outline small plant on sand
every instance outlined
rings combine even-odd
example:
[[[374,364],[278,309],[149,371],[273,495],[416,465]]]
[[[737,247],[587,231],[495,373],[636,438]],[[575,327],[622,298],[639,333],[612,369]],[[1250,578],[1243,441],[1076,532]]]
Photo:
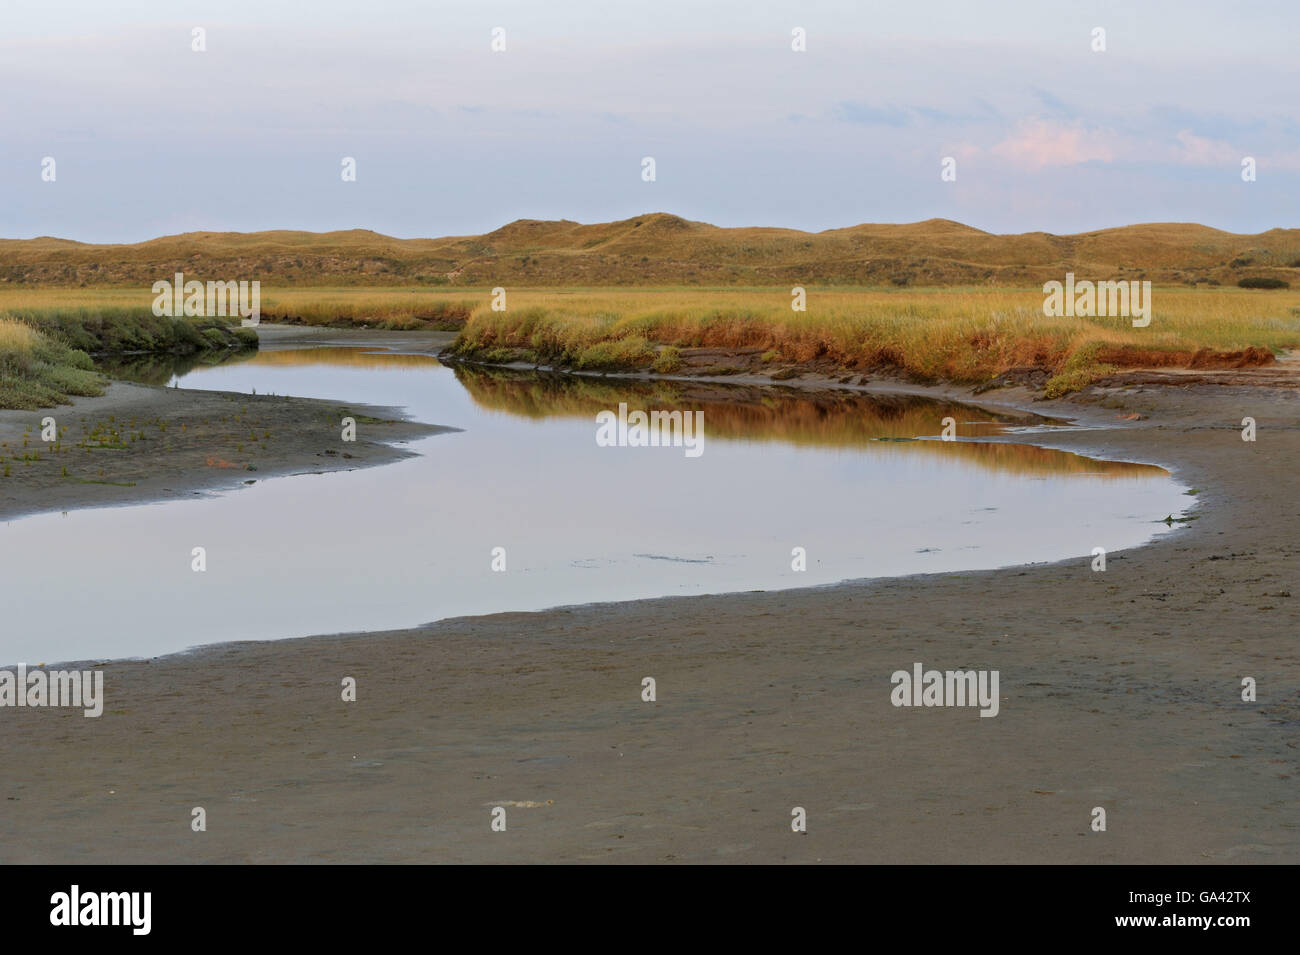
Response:
[[[668,345],[661,349],[652,366],[652,370],[660,374],[670,374],[680,370],[684,364],[679,351],[675,346]]]
[[[1114,365],[1099,362],[1098,357],[1101,347],[1101,343],[1093,342],[1076,349],[1062,365],[1058,373],[1047,381],[1043,395],[1048,398],[1055,398],[1081,389],[1095,381],[1118,370]]]

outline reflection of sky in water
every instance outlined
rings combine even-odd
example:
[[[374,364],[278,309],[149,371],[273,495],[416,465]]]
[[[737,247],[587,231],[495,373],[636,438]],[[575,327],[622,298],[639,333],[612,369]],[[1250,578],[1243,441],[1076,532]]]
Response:
[[[1113,550],[1138,545],[1165,528],[1151,522],[1184,506],[1179,487],[1162,470],[1140,469],[1104,477],[1063,470],[1040,448],[1045,465],[992,466],[972,444],[867,441],[844,447],[714,438],[706,405],[704,456],[686,459],[682,448],[599,448],[592,416],[527,417],[480,406],[447,368],[419,361],[382,365],[290,364],[267,358],[196,371],[183,377],[182,387],[309,396],[404,407],[417,419],[466,429],[417,441],[418,458],[359,471],[271,479],[212,498],[37,516],[0,526],[0,571],[9,592],[0,664],[155,655],[206,643],[400,627],[451,616],[609,600],[803,586],[854,578],[993,567],[1076,556],[1084,574],[1094,545]],[[207,549],[207,573],[190,571],[190,551],[200,545]],[[791,571],[791,548],[807,548],[808,572]],[[491,572],[491,550],[506,547],[508,572]]]

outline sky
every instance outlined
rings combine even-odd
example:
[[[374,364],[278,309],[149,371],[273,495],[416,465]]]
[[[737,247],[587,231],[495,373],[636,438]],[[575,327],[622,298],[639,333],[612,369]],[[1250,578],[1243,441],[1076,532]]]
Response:
[[[89,242],[131,242],[188,231],[369,229],[403,238],[482,233],[519,218],[609,221],[658,210],[723,226],[779,226],[817,231],[862,223],[951,218],[992,232],[1076,232],[1140,222],[1198,222],[1237,233],[1300,225],[1300,4],[1287,0],[1231,4],[1216,0],[789,0],[473,0],[114,0],[0,0],[0,238],[55,236]],[[342,179],[344,157],[355,159],[355,182]],[[1254,159],[1255,181],[1242,181],[1244,158]],[[944,157],[954,159],[955,179],[942,179]],[[654,181],[643,178],[644,158],[654,158]],[[804,51],[793,50],[796,28],[806,36]],[[497,27],[506,48],[492,50]]]

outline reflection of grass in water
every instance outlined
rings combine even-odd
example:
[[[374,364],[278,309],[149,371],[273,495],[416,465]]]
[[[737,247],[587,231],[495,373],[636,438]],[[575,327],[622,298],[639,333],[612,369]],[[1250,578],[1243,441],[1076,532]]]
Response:
[[[275,349],[260,351],[253,360],[255,364],[281,366],[303,366],[317,364],[377,368],[438,366],[439,362],[433,356],[421,354],[409,354],[375,351],[372,347],[340,346],[324,346],[315,348]]]
[[[166,385],[173,376],[180,376],[197,369],[238,363],[248,361],[259,353],[254,349],[228,350],[224,349],[181,356],[165,354],[122,356],[102,356],[97,363],[98,368],[111,377],[141,384],[156,385]]]
[[[1028,445],[979,441],[894,441],[939,434],[945,417],[955,418],[959,437],[986,437],[1003,432],[1006,424],[1028,424],[1031,416],[1019,418],[961,404],[908,395],[865,395],[842,392],[783,393],[768,387],[729,386],[703,382],[608,380],[593,377],[556,374],[542,375],[458,365],[452,370],[479,407],[530,418],[561,417],[594,418],[600,410],[616,410],[620,402],[627,402],[630,410],[704,410],[706,442],[709,438],[774,442],[807,447],[870,447],[878,453],[947,455],[1000,471],[1024,474],[1091,474],[1110,477],[1165,476],[1162,468],[1130,463],[1100,461],[1065,452]]]
[[[1108,478],[1164,478],[1169,472],[1157,466],[1136,463],[1099,460],[1068,452],[1025,444],[967,441],[950,442],[930,441],[917,441],[899,445],[881,445],[892,452],[954,456],[965,462],[998,471],[1026,475],[1084,475]]]
[[[852,445],[875,439],[939,435],[944,416],[956,418],[959,434],[996,435],[1005,423],[1028,424],[1029,417],[999,416],[983,409],[911,395],[864,395],[845,391],[785,392],[765,386],[735,386],[704,382],[618,380],[559,374],[538,374],[456,365],[453,371],[479,406],[534,418],[558,416],[585,417],[605,409],[615,409],[621,400],[639,408],[706,408],[710,430],[722,437],[778,439],[791,444]]]

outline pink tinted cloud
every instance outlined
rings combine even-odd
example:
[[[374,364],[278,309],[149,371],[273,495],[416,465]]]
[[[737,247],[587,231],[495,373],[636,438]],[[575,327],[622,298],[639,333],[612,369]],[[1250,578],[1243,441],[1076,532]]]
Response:
[[[1034,119],[1022,121],[1011,136],[991,148],[993,153],[1017,164],[1036,168],[1079,164],[1092,161],[1111,162],[1117,154],[1116,137],[1105,130],[1091,129],[1078,122],[1068,123]]]
[[[1198,136],[1189,130],[1182,130],[1176,136],[1178,146],[1171,151],[1173,161],[1192,165],[1230,167],[1235,169],[1247,155],[1255,159],[1261,168],[1294,171],[1300,169],[1300,149],[1283,152],[1252,152],[1223,141]]]
[[[1206,138],[1195,135],[1189,130],[1183,130],[1178,133],[1176,138],[1181,145],[1181,149],[1175,158],[1183,162],[1198,165],[1232,165],[1239,161],[1242,154],[1226,142]]]

